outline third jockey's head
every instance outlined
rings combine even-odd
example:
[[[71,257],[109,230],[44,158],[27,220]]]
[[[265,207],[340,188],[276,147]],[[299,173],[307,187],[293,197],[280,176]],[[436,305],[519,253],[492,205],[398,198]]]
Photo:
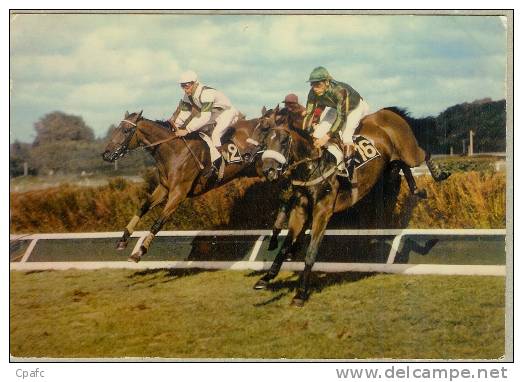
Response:
[[[189,96],[193,94],[196,89],[198,84],[198,80],[197,75],[194,71],[191,70],[183,72],[180,76],[180,78],[179,82],[181,87],[185,93]]]
[[[330,85],[330,81],[332,78],[326,68],[320,66],[315,68],[314,68],[309,77],[308,83],[309,82],[315,94],[319,96],[323,95]]]

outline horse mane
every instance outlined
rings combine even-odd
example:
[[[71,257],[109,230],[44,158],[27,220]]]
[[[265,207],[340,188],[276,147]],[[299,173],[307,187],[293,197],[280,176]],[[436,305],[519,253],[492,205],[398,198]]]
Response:
[[[395,106],[391,106],[383,108],[383,110],[387,110],[393,112],[398,115],[407,120],[411,119],[410,113],[407,108],[402,108]]]
[[[170,130],[172,129],[171,125],[168,121],[160,120],[155,120],[153,121],[151,120],[148,121],[154,122],[162,127]]]
[[[288,119],[290,116],[290,110],[289,110],[285,107],[284,107],[277,112],[276,116],[282,116],[287,118],[287,126],[289,130],[289,131],[294,132],[300,136],[302,138],[312,144],[313,142],[311,135],[304,130],[295,128],[288,123]]]

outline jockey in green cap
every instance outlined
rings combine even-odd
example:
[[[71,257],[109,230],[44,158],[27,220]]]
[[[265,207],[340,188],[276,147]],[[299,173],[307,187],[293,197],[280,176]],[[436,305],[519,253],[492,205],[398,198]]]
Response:
[[[320,66],[313,69],[308,80],[311,86],[308,96],[305,116],[302,127],[307,131],[311,132],[315,139],[315,146],[319,148],[325,146],[336,158],[339,165],[345,157],[347,164],[346,168],[351,178],[354,165],[352,159],[354,148],[352,137],[362,118],[369,113],[369,107],[357,91],[347,84],[333,79],[325,67]],[[338,136],[346,147],[344,155],[332,145],[328,144],[330,139]],[[319,108],[323,109],[319,122],[314,126],[314,112]]]

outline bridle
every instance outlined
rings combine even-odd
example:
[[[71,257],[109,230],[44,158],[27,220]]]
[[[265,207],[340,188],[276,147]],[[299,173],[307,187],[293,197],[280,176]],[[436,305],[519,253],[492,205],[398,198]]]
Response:
[[[120,123],[125,122],[133,127],[128,131],[128,136],[124,142],[122,146],[126,148],[126,152],[130,151],[128,148],[128,146],[136,132],[138,122],[144,118],[141,116],[134,122],[127,119],[123,119]],[[175,135],[170,136],[170,137],[162,139],[153,143],[144,144],[140,142],[139,145],[142,149],[145,149],[157,146],[163,143],[176,139],[178,137]]]
[[[292,147],[293,141],[291,133],[289,129],[285,127],[275,127],[270,130],[275,131],[285,131],[288,135],[288,142],[287,147],[284,154],[275,150],[269,149],[265,149],[262,155],[262,160],[267,159],[272,159],[279,163],[279,167],[275,169],[282,173],[286,172],[289,165],[289,159]]]

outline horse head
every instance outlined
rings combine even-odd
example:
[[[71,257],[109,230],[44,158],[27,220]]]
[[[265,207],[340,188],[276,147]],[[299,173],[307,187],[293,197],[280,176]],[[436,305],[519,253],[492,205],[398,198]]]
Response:
[[[268,109],[264,106],[261,111],[262,116],[257,119],[254,129],[250,134],[248,141],[252,144],[254,144],[262,150],[264,150],[264,146],[263,143],[266,137],[270,130],[276,126],[277,120],[277,116],[281,109],[279,109],[279,104],[273,109]]]
[[[130,113],[126,112],[124,118],[113,132],[109,139],[109,141],[102,156],[105,161],[113,162],[123,156],[128,152],[138,146],[138,141],[136,138],[136,132],[138,123],[142,117],[142,110],[138,113]]]
[[[267,180],[274,181],[278,179],[278,178],[288,165],[291,152],[292,139],[290,130],[287,127],[286,122],[275,124],[274,128],[271,128],[264,138],[263,145],[265,149],[262,155],[262,171]]]

